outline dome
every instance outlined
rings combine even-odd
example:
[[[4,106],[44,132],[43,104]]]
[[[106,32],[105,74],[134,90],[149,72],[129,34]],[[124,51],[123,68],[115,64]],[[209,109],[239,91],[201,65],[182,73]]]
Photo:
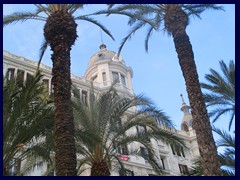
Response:
[[[105,44],[101,44],[100,46],[100,50],[91,57],[90,60],[88,64],[88,68],[92,66],[96,63],[100,61],[106,60],[110,60],[122,63],[124,64],[124,62],[122,58],[120,57],[122,56],[117,57],[117,53],[113,51],[110,51],[106,49],[106,45]]]

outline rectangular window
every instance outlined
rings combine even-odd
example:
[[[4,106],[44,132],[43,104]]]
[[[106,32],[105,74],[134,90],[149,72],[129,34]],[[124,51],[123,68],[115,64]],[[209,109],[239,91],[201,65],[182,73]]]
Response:
[[[181,156],[180,148],[178,147],[177,146],[176,151],[178,156]]]
[[[148,150],[146,148],[142,147],[140,147],[141,156],[146,160],[147,160],[149,155],[148,154]]]
[[[179,169],[181,174],[185,175],[189,174],[189,173],[187,165],[185,165],[179,164]]]
[[[128,150],[127,145],[121,145],[117,146],[117,142],[116,141],[113,145],[113,147],[116,151],[118,153],[122,155],[128,155]]]
[[[14,74],[15,70],[14,68],[9,68],[7,71],[7,79],[10,80],[14,78]]]
[[[134,172],[128,169],[120,169],[119,171],[119,175],[122,176],[134,176]]]
[[[173,155],[175,155],[175,153],[173,145],[171,145],[171,147]]]
[[[88,100],[87,95],[87,91],[83,90],[82,91],[82,100],[83,104],[87,105],[87,98]]]
[[[125,76],[122,74],[121,75],[121,83],[126,86]]]
[[[112,72],[113,82],[117,81],[118,83],[119,81],[119,76],[117,72]]]
[[[104,86],[105,85],[107,85],[107,81],[106,72],[102,72],[102,77]]]
[[[164,158],[162,156],[161,159],[163,169],[165,169],[165,167]]]
[[[130,170],[126,169],[126,176],[134,176],[134,172]]]
[[[181,147],[181,152],[183,157],[185,157],[185,153],[184,152],[183,147]]]
[[[33,75],[29,73],[27,73],[27,80],[32,80],[33,79]]]
[[[22,82],[24,81],[24,71],[22,70],[18,70],[17,73],[17,79]]]
[[[106,74],[106,72],[102,72],[102,76],[103,82],[106,81],[107,81]]]

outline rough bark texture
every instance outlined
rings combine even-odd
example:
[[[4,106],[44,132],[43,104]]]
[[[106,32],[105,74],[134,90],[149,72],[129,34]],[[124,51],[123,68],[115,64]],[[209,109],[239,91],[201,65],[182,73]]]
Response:
[[[74,43],[77,37],[76,33],[76,29],[77,25],[71,15],[64,11],[56,11],[49,17],[46,24],[44,28],[44,35],[47,41],[50,45],[53,52],[51,59],[53,61],[52,78],[54,92],[55,116],[54,130],[55,150],[56,174],[58,176],[77,176],[76,165],[76,150],[75,145],[74,132],[73,113],[71,103],[71,87],[70,64],[70,53],[71,47]]]
[[[173,36],[175,46],[178,56],[180,66],[185,80],[188,96],[190,102],[191,110],[193,118],[193,129],[195,130],[199,147],[200,154],[203,161],[203,170],[205,176],[217,176],[222,175],[220,168],[220,162],[217,155],[217,149],[213,137],[211,126],[203,97],[200,87],[194,56],[191,44],[188,36],[186,33],[186,28],[188,24],[188,16],[181,8],[177,6],[169,8],[164,19],[167,30],[171,32]]]
[[[94,162],[91,168],[91,176],[110,176],[110,174],[111,174],[106,161],[104,160],[99,161],[101,162]]]

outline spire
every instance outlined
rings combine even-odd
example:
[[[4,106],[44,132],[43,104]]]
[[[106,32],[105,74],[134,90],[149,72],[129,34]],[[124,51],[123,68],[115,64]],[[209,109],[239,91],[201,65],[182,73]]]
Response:
[[[189,113],[190,107],[188,105],[187,106],[185,102],[182,94],[180,94],[182,100],[182,104],[181,111],[185,112],[183,113],[185,114],[189,114],[190,112]]]
[[[99,48],[101,49],[99,50],[106,50],[106,46],[103,42],[102,33],[101,29],[100,29],[101,43],[102,43]]]
[[[192,129],[192,116],[190,110],[190,106],[188,106],[185,102],[182,94],[180,94],[182,100],[182,104],[181,111],[183,112],[183,116],[181,126],[181,130],[187,131],[187,132]]]
[[[183,98],[183,96],[184,95],[180,94],[182,100],[182,104],[186,104]]]
[[[102,33],[101,28],[100,30],[101,40],[101,41],[103,45]]]

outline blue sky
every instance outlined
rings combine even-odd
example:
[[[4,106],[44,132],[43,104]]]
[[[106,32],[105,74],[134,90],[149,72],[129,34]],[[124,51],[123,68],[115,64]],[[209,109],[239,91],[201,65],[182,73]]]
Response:
[[[160,109],[161,109],[170,117],[179,130],[183,114],[180,110],[182,104],[180,94],[182,93],[186,103],[189,104],[187,96],[185,84],[178,61],[172,38],[162,32],[154,32],[149,42],[149,52],[145,53],[144,44],[146,29],[142,29],[133,36],[131,40],[127,42],[122,51],[121,54],[127,66],[131,66],[134,72],[132,80],[135,94],[143,93],[154,101]],[[224,5],[225,12],[208,10],[202,14],[202,20],[196,19],[191,19],[189,26],[187,28],[187,32],[190,38],[193,48],[196,63],[200,82],[205,82],[204,75],[209,72],[210,68],[220,71],[219,64],[219,60],[223,60],[228,64],[230,59],[235,61],[235,5]],[[29,21],[8,26],[3,29],[3,49],[20,56],[37,61],[39,56],[39,49],[43,39],[43,30],[44,22],[36,21]],[[78,38],[71,52],[71,70],[74,75],[83,76],[86,70],[89,59],[94,53],[98,51],[101,43],[100,28],[88,22],[78,21]],[[115,41],[102,32],[103,41],[107,46],[107,50],[117,51],[122,39],[130,29],[127,23],[128,18],[120,15],[113,15],[109,17],[102,16],[96,17],[106,28],[110,30],[115,39]],[[5,4],[3,7],[3,14],[6,15],[18,11],[31,11],[35,7],[32,5],[17,5],[13,4],[9,5]],[[80,15],[90,13],[105,7],[104,5],[87,5],[83,11],[79,11]],[[223,129],[227,130],[228,125],[227,116],[225,116],[216,123],[214,125]],[[42,62],[47,65],[52,66],[49,48],[44,57]]]

